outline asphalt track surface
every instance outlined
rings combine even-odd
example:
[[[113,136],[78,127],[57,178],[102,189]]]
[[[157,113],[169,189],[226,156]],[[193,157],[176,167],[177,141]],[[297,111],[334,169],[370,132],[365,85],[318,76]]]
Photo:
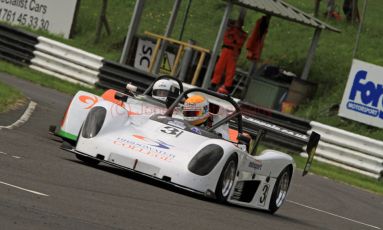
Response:
[[[288,196],[287,202],[273,215],[260,211],[233,206],[220,204],[109,166],[103,165],[92,167],[85,165],[76,159],[74,155],[59,149],[60,143],[50,136],[47,131],[50,124],[56,124],[60,119],[71,97],[53,90],[41,87],[8,75],[0,73],[0,81],[16,87],[32,100],[38,103],[36,109],[28,121],[22,126],[12,130],[0,129],[0,229],[220,229],[336,229],[383,229],[383,196],[381,196],[313,175],[302,177],[296,174]],[[17,111],[0,115],[0,126],[10,125],[5,123],[18,120]]]

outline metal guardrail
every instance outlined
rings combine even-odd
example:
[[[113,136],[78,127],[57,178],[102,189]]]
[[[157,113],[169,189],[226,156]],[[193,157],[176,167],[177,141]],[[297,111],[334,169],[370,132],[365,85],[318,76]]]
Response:
[[[315,131],[321,135],[321,140],[318,145],[317,152],[318,159],[334,165],[366,175],[377,179],[381,179],[383,175],[383,142],[374,139],[359,135],[326,125],[316,122],[310,122],[312,129],[311,131]]]
[[[6,60],[12,63],[25,66],[30,64],[30,60],[34,57],[33,51],[35,50],[34,46],[38,43],[37,36],[30,33],[19,30],[12,27],[4,24],[0,24],[0,59]]]
[[[110,88],[118,90],[122,90],[125,89],[127,83],[131,83],[138,87],[138,92],[142,93],[152,83],[155,78],[155,76],[146,72],[137,69],[132,67],[115,62],[103,60],[103,66],[99,70],[99,80],[96,85],[103,88]]]
[[[35,45],[35,50],[33,53],[35,57],[31,61],[31,68],[53,75],[62,79],[81,84],[94,85],[98,80],[99,68],[103,66],[102,62],[103,58],[99,56],[81,50],[61,43],[44,37],[38,37],[39,43]]]

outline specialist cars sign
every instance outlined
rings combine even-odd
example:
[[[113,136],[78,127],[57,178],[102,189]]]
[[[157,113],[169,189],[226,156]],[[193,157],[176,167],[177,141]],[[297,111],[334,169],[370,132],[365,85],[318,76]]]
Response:
[[[75,12],[77,0],[0,0],[0,21],[4,21],[13,24],[27,26],[31,28],[45,30],[57,34],[62,35],[66,38],[69,38]]]
[[[354,59],[345,90],[339,112],[339,116],[347,118],[373,126],[383,128],[383,67],[382,67]]]

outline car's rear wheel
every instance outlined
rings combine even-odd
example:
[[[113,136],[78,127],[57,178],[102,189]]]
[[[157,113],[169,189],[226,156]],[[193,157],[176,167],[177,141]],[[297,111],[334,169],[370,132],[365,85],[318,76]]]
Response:
[[[93,165],[94,166],[99,164],[100,162],[99,160],[89,157],[79,154],[75,154],[77,159],[78,159],[89,165]]]
[[[224,166],[217,184],[216,191],[216,197],[218,201],[222,202],[226,202],[233,187],[237,168],[237,157],[234,153],[233,155],[231,155],[227,161]]]
[[[292,170],[290,166],[289,166],[282,170],[282,171],[278,177],[271,196],[269,208],[270,213],[275,213],[282,205],[286,199],[286,198],[290,183],[292,174]]]

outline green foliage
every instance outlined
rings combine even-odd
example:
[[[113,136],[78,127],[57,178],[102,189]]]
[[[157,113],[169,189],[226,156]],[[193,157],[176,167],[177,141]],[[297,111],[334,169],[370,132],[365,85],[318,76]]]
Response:
[[[58,91],[73,95],[80,90],[84,90],[92,92],[100,95],[101,90],[97,89],[90,88],[79,85],[72,84],[63,80],[55,78],[49,75],[43,74],[28,68],[25,68],[18,66],[2,61],[0,61],[0,71],[5,72],[36,83],[40,85],[58,90]],[[8,91],[9,94],[5,93],[3,94],[1,89],[0,100],[4,100],[3,97],[11,94],[17,96],[17,91]]]

